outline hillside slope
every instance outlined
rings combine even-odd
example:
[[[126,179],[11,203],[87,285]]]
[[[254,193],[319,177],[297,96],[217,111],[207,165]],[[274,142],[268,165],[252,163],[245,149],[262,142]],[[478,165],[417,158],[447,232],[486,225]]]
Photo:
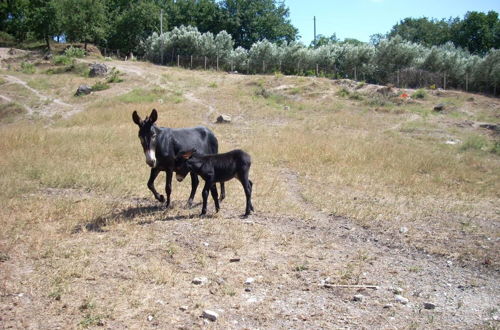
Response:
[[[134,328],[402,328],[498,328],[500,292],[499,287],[500,160],[498,124],[500,100],[453,91],[416,91],[312,77],[252,76],[162,67],[140,62],[107,61],[103,63],[120,71],[123,82],[108,84],[111,88],[76,98],[73,94],[81,83],[92,85],[105,79],[80,76],[80,69],[98,58],[79,59],[81,66],[46,74],[57,67],[31,53],[8,57],[3,49],[0,76],[0,149],[3,155],[0,165],[0,233],[1,321],[5,328],[75,328],[79,327]],[[221,152],[240,147],[252,154],[255,214],[245,220],[240,217],[244,210],[244,194],[238,181],[227,183],[227,197],[217,215],[210,200],[208,217],[200,219],[200,187],[193,209],[185,206],[191,184],[174,182],[173,205],[167,209],[154,200],[146,185],[149,173],[130,113],[136,109],[144,117],[155,107],[159,113],[158,125],[172,127],[206,125],[218,136]],[[232,116],[231,124],[218,125],[213,122],[220,113]],[[214,323],[200,317],[205,309],[220,314]],[[164,191],[164,174],[155,181],[158,191]],[[444,104],[444,111],[433,111],[436,104]],[[34,72],[21,63],[34,63]],[[192,280],[202,277],[200,285]]]

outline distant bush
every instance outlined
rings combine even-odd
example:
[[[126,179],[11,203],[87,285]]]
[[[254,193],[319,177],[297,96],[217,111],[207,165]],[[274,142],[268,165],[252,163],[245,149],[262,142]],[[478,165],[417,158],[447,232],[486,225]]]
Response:
[[[492,153],[497,155],[500,156],[500,141],[495,141],[491,150]]]
[[[91,87],[92,89],[92,91],[99,91],[109,89],[110,87],[107,83],[103,82],[97,82]]]
[[[65,50],[64,54],[68,57],[79,58],[83,58],[85,55],[85,51],[84,49],[71,46]]]
[[[70,65],[74,63],[74,59],[68,56],[64,55],[57,55],[59,56],[54,56],[53,61],[54,64],[57,65]]]
[[[356,92],[354,92],[349,95],[349,99],[356,100],[363,100],[363,95],[361,93],[354,91]]]
[[[25,61],[21,63],[21,71],[24,73],[28,74],[32,74],[36,72],[36,68],[35,68],[34,64],[27,62],[26,63]]]
[[[426,91],[423,89],[418,89],[413,93],[412,97],[416,99],[424,99],[427,95]]]

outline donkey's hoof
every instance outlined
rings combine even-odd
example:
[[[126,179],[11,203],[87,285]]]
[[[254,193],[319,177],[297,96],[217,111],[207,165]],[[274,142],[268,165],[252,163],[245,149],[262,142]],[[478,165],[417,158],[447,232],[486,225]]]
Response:
[[[163,195],[160,195],[158,199],[158,200],[160,203],[164,203],[165,201],[165,199]]]

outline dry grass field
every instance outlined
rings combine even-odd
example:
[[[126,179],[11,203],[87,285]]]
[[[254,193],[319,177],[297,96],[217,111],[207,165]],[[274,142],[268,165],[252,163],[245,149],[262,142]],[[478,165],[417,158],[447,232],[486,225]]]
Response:
[[[92,85],[104,78],[87,78],[77,72],[46,74],[53,65],[32,54],[7,55],[3,48],[0,81],[0,327],[18,329],[123,328],[304,329],[361,328],[394,329],[471,328],[497,329],[500,325],[500,132],[480,125],[500,123],[500,99],[454,91],[426,90],[420,97],[404,98],[397,95],[416,91],[392,89],[394,95],[387,95],[381,86],[311,77],[253,76],[155,66],[144,62],[104,61],[98,58],[85,58],[82,63],[101,62],[120,71],[123,82],[110,84],[109,89],[78,97],[73,94],[82,83]],[[238,181],[227,183],[227,197],[217,215],[210,200],[207,218],[199,218],[201,195],[199,187],[194,208],[185,207],[190,187],[189,180],[173,183],[173,205],[167,209],[155,200],[146,186],[149,173],[131,116],[135,109],[144,117],[155,107],[159,113],[158,125],[169,127],[207,126],[217,134],[221,152],[241,148],[252,154],[253,203],[257,212],[243,220],[245,197]],[[219,113],[232,116],[231,124],[214,124]],[[216,322],[201,318],[204,309],[219,313]],[[22,62],[34,63],[34,74],[23,70]],[[163,193],[165,174],[160,175],[155,185]],[[191,283],[196,277],[206,277],[202,284]],[[444,111],[432,111],[436,104],[444,104]],[[405,304],[396,300],[398,294],[409,300]]]

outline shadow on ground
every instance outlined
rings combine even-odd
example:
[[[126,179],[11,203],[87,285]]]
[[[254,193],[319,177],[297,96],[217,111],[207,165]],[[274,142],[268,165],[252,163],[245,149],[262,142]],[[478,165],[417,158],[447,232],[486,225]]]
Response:
[[[150,205],[143,205],[131,206],[118,210],[116,210],[106,215],[96,217],[86,224],[79,224],[73,229],[72,233],[78,233],[84,230],[92,232],[105,232],[104,227],[111,223],[132,221],[139,217],[164,214],[173,208],[178,207],[177,203],[173,203],[168,208],[161,204],[153,204],[150,202],[146,202]],[[156,221],[177,221],[189,219],[196,217],[196,213],[191,215],[174,215],[162,217],[158,217],[154,219],[138,221],[138,225],[145,225],[150,224]],[[192,204],[191,209],[198,206],[202,203]]]

